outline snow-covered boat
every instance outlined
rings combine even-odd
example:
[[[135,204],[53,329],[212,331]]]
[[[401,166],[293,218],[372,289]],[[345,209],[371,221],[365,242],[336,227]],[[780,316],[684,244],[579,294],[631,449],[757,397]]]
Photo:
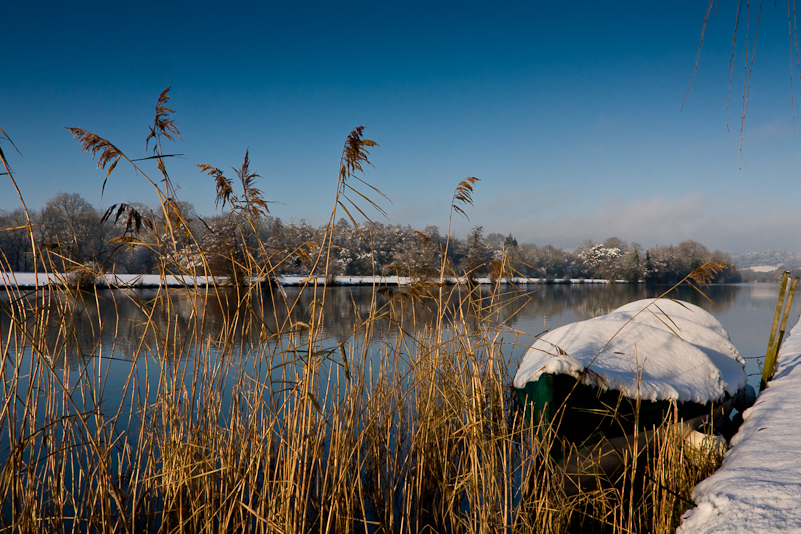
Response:
[[[682,432],[689,433],[712,418],[727,421],[732,407],[742,410],[753,402],[753,388],[748,386],[744,362],[722,325],[709,313],[690,303],[664,298],[641,300],[627,304],[607,315],[563,326],[542,335],[525,354],[514,381],[518,396],[536,422],[551,425],[566,446],[557,450],[570,482],[565,486],[569,490],[583,485],[581,472],[593,480],[602,472],[610,476],[621,462],[621,450],[644,449],[672,409],[678,412]],[[568,454],[571,449],[579,453]]]

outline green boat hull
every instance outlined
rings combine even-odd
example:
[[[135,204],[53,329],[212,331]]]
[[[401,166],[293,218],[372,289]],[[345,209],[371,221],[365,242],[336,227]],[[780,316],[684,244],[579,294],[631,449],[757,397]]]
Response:
[[[713,403],[701,404],[690,402],[632,400],[616,390],[605,390],[580,383],[574,376],[559,374],[543,374],[535,381],[528,382],[524,388],[516,389],[517,396],[527,415],[542,429],[553,428],[557,436],[571,444],[581,447],[591,445],[604,438],[609,439],[632,434],[636,426],[640,430],[649,430],[662,424],[675,407],[680,419],[688,420],[701,416],[708,416],[714,411]]]

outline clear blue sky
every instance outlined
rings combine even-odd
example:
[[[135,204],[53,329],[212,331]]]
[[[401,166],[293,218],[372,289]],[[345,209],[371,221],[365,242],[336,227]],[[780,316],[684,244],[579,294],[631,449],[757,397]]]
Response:
[[[732,85],[728,129],[726,112],[736,2],[721,0],[708,24],[697,75],[683,110],[682,103],[693,73],[707,2],[670,0],[659,2],[405,2],[401,3],[231,2],[13,2],[3,6],[3,59],[0,78],[0,124],[23,154],[2,143],[29,207],[39,208],[58,191],[78,192],[99,209],[118,202],[157,202],[150,187],[121,164],[100,197],[103,174],[64,127],[82,127],[110,140],[131,157],[146,157],[145,142],[158,94],[168,85],[183,141],[165,150],[185,155],[168,162],[171,175],[182,188],[178,195],[203,215],[215,214],[213,181],[194,166],[204,162],[226,170],[239,165],[249,146],[252,168],[264,177],[261,184],[275,216],[321,224],[331,211],[341,148],[352,127],[365,125],[365,136],[378,142],[366,178],[393,201],[384,205],[391,223],[446,226],[453,189],[465,176],[479,176],[469,221],[460,221],[456,232],[463,235],[475,224],[490,232],[513,233],[519,241],[572,248],[588,238],[599,242],[611,236],[653,247],[693,238],[713,249],[737,252],[767,249],[801,250],[799,182],[801,133],[793,133],[787,3],[770,1],[763,6],[740,160],[740,131],[746,26],[743,12]],[[20,205],[6,177],[0,177],[0,209],[11,210]],[[792,87],[801,130],[801,82],[796,72]],[[753,5],[749,22],[752,39],[758,9]]]

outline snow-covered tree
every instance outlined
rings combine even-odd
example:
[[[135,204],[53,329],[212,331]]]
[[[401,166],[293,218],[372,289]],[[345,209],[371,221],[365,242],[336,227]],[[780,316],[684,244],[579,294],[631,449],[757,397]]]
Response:
[[[619,247],[610,247],[603,244],[593,244],[584,248],[578,252],[578,257],[585,265],[593,277],[615,280],[619,277],[622,271],[622,266],[621,261],[623,254]]]

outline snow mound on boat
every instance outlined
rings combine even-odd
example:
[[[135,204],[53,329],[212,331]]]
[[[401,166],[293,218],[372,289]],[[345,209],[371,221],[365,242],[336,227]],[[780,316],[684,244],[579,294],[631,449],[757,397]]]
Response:
[[[536,381],[542,373],[571,375],[590,385],[621,391],[626,396],[650,401],[667,400],[701,403],[722,400],[726,394],[733,395],[747,383],[743,361],[722,325],[709,313],[690,303],[667,299],[646,299],[627,304],[607,315],[563,326],[541,336],[526,352],[514,381],[515,388],[523,388],[529,381]]]

